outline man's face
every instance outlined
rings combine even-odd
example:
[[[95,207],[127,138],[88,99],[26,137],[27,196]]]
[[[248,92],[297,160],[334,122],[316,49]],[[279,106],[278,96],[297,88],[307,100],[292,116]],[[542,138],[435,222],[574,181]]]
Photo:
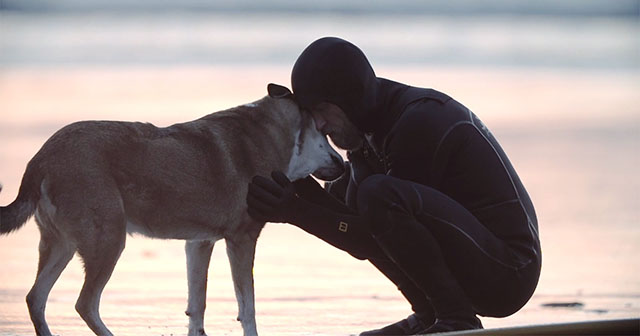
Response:
[[[326,102],[324,102],[315,106],[310,110],[316,124],[317,129],[323,134],[329,136],[336,146],[345,150],[354,150],[362,147],[363,137],[362,133],[348,120],[346,115],[341,108],[334,104]]]

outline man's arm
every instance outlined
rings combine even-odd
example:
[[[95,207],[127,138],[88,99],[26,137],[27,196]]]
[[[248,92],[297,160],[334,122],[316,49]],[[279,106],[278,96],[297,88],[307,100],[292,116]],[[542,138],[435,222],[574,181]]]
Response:
[[[437,178],[433,175],[435,166],[446,165],[446,160],[437,160],[436,155],[449,126],[447,118],[449,118],[442,104],[435,100],[426,100],[412,105],[405,111],[385,140],[384,151],[387,158],[387,175],[410,181],[431,187],[435,187],[438,182]]]
[[[336,190],[334,194],[320,186],[313,177],[309,176],[306,178],[293,182],[296,194],[301,198],[315,204],[332,210],[340,213],[356,215],[356,211],[347,206],[345,200],[346,190],[347,186],[345,185],[343,190]],[[347,168],[346,173],[339,179],[347,179],[347,181],[335,181],[338,183],[343,183],[348,184],[349,176],[346,174],[350,174],[350,168]],[[342,189],[342,187],[335,187]]]
[[[318,204],[301,197],[297,192],[296,186],[281,172],[272,172],[272,179],[260,176],[255,176],[249,186],[247,201],[249,215],[254,219],[265,222],[286,222],[294,225],[336,247],[349,253],[359,259],[384,257],[383,253],[369,232],[367,223],[351,209],[331,196],[313,179],[307,179],[298,183],[303,193],[320,204]]]

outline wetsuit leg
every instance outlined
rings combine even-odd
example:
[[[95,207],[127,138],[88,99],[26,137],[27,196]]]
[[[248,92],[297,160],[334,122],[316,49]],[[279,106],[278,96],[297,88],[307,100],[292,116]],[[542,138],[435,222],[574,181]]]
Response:
[[[326,190],[338,200],[355,207],[357,189],[352,180],[348,180],[348,188],[346,181],[338,181],[325,186],[324,190],[318,188],[318,184],[309,179],[295,182],[296,190],[300,196],[323,207],[320,215],[308,210],[304,214],[312,214],[294,224],[328,243],[345,251],[360,259],[367,259],[394,284],[411,305],[414,315],[408,318],[381,329],[367,333],[372,335],[383,334],[400,334],[411,329],[420,332],[419,325],[428,326],[434,322],[435,316],[432,306],[425,294],[400,270],[396,264],[389,259],[378,245],[368,229],[370,225],[363,222],[362,218],[350,209],[345,209],[343,205],[336,204],[335,200],[328,199]],[[346,230],[335,230],[329,229],[338,221],[344,221],[352,229]],[[341,214],[348,211],[351,215]]]
[[[369,261],[392,282],[396,285],[398,289],[409,303],[411,304],[412,310],[422,321],[428,325],[434,322],[435,316],[432,306],[424,292],[415,285],[394,262],[388,259],[370,259]]]
[[[501,317],[510,315],[519,309],[527,302],[536,286],[540,267],[536,260],[526,260],[516,254],[506,243],[495,236],[466,209],[454,200],[434,189],[408,181],[384,175],[373,175],[364,181],[358,190],[358,210],[370,223],[372,233],[384,251],[415,284],[431,299],[438,318],[447,315],[466,315],[470,309],[479,315]]]

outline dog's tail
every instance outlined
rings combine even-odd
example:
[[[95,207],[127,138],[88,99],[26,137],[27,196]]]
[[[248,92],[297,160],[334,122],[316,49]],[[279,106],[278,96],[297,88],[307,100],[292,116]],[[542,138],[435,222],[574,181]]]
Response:
[[[20,229],[35,212],[36,208],[36,201],[31,197],[26,196],[31,193],[27,192],[25,182],[28,179],[23,179],[18,196],[12,203],[7,206],[0,206],[0,235],[6,234]],[[0,184],[0,193],[3,187]]]

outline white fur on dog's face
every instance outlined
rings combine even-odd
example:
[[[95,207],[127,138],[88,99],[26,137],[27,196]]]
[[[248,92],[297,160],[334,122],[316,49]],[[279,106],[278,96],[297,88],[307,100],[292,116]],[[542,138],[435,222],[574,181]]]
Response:
[[[296,140],[286,176],[293,181],[300,179],[312,174],[319,179],[328,181],[336,179],[344,173],[344,162],[342,158],[333,148],[329,143],[327,137],[317,130],[314,119],[309,119],[309,121],[296,135]]]

